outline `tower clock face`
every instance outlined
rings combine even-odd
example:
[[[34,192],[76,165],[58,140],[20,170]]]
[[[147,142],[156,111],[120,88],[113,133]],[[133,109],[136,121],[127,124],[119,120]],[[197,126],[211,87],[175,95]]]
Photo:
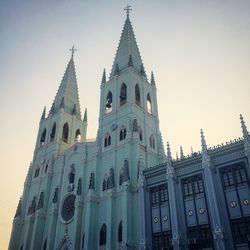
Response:
[[[75,209],[75,202],[76,196],[73,194],[71,194],[67,196],[64,201],[61,208],[61,215],[62,219],[66,222],[68,222],[73,218]]]

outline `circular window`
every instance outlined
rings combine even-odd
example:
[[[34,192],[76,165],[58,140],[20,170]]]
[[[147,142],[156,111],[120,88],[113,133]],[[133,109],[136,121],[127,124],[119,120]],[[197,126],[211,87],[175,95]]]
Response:
[[[64,201],[61,209],[61,215],[62,219],[66,222],[68,222],[73,218],[74,214],[75,206],[75,202],[76,196],[73,194],[71,194],[67,196]]]

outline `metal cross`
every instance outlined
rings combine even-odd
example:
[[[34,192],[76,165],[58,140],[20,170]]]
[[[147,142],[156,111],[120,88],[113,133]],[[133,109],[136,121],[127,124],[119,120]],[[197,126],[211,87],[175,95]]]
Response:
[[[126,11],[127,15],[128,16],[129,16],[129,12],[132,11],[131,5],[128,4],[124,9]]]
[[[72,54],[72,58],[73,57],[74,53],[76,50],[74,44],[70,50]]]

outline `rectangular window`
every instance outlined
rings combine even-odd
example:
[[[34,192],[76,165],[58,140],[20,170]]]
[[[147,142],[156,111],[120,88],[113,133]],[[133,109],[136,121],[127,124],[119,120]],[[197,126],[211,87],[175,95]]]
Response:
[[[172,246],[172,241],[171,232],[167,231],[165,231],[161,233],[157,233],[153,234],[153,249],[156,250],[169,250],[173,249]]]
[[[184,198],[189,198],[197,195],[204,194],[204,189],[203,180],[201,175],[198,175],[194,176],[186,178],[182,181],[182,185]]]
[[[247,217],[249,218],[235,220],[232,220],[232,233],[234,237],[235,243],[236,244],[248,243],[250,240],[250,217]]]
[[[151,188],[150,190],[151,198],[151,202],[152,206],[156,206],[161,204],[167,201],[168,201],[168,190],[166,185],[160,185],[162,186],[158,186],[154,188]]]

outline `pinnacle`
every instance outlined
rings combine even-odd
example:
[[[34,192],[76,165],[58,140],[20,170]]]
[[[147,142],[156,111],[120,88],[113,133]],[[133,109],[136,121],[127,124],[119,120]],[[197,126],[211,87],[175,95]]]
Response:
[[[104,69],[102,77],[102,79],[101,83],[104,84],[106,83],[106,70]]]
[[[203,130],[202,129],[200,130],[201,140],[202,152],[205,153],[207,153],[207,146],[204,134]]]
[[[242,131],[243,135],[244,138],[250,140],[249,135],[246,124],[245,123],[244,119],[242,115],[243,114],[240,114],[240,118]]]

